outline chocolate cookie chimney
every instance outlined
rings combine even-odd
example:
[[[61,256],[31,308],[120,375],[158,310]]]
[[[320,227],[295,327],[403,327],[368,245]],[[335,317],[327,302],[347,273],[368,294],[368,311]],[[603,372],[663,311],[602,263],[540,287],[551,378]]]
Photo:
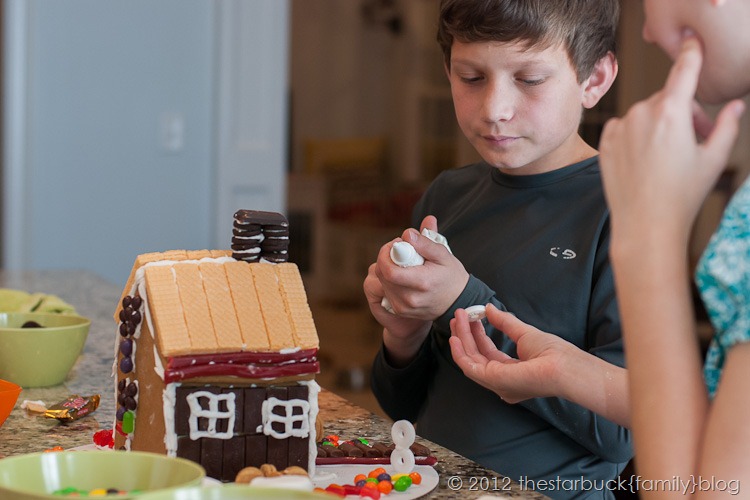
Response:
[[[248,210],[238,210],[234,215],[233,234],[231,245],[233,259],[249,262],[258,262],[262,260],[274,263],[286,262],[288,258],[289,232],[288,221],[284,215],[276,212]]]

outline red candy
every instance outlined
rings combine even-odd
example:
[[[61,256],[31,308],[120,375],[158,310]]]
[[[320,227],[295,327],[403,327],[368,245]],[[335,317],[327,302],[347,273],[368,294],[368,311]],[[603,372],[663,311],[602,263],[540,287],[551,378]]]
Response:
[[[412,484],[417,485],[421,483],[422,479],[421,475],[417,472],[413,472],[408,475],[404,474],[400,474],[396,475],[396,481],[392,480],[390,475],[386,472],[384,468],[380,467],[370,471],[367,475],[361,474],[356,475],[354,479],[355,484],[361,484],[361,486],[347,484],[343,486],[335,485],[330,485],[338,488],[342,488],[347,495],[356,495],[376,499],[380,499],[381,495],[387,495],[394,490],[400,491],[404,491],[409,488]],[[338,490],[333,491],[328,489],[325,490],[339,494]]]
[[[114,444],[113,434],[112,430],[103,429],[103,430],[98,431],[93,435],[93,440],[96,445],[100,447],[104,447],[113,448]]]

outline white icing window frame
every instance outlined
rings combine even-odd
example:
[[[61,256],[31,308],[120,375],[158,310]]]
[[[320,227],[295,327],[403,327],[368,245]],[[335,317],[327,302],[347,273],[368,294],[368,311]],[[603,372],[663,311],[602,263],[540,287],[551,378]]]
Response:
[[[310,424],[309,420],[310,404],[308,401],[300,399],[281,400],[274,397],[270,397],[263,402],[262,407],[263,434],[279,439],[285,439],[291,437],[297,437],[304,438],[308,436],[310,431]],[[284,431],[280,433],[273,429],[273,424],[278,422],[284,426]],[[274,410],[278,407],[284,408],[283,415],[274,414]],[[295,408],[302,408],[302,413],[298,415],[293,414]],[[301,422],[300,428],[294,428],[295,422]]]
[[[207,391],[197,391],[185,396],[190,409],[190,415],[188,420],[190,431],[190,440],[196,440],[203,437],[221,439],[229,439],[233,437],[235,418],[235,393],[217,394]],[[221,420],[227,420],[227,431],[223,432],[216,432],[217,423]],[[204,431],[198,429],[198,418],[206,418],[208,421],[207,429]],[[206,398],[208,401],[208,410],[204,409],[200,402],[200,398]],[[221,401],[226,402],[227,409],[224,411],[219,411],[219,405]]]

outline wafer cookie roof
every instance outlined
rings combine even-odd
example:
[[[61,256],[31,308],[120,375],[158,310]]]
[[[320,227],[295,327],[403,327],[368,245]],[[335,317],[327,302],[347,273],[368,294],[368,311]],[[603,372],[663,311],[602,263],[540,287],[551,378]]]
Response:
[[[139,268],[143,266],[143,279],[146,298],[157,344],[163,356],[172,356],[243,351],[279,351],[298,348],[309,349],[318,347],[318,338],[298,268],[294,263],[248,263],[226,258],[227,252],[202,255],[193,253],[169,252],[139,256],[123,295],[130,294]]]

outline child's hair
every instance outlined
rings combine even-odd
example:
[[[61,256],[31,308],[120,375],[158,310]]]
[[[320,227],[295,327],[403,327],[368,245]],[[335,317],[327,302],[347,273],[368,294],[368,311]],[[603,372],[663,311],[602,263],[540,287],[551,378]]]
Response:
[[[510,42],[520,42],[529,47],[544,49],[562,43],[566,49],[580,83],[590,76],[597,62],[609,52],[615,53],[617,25],[619,18],[619,0],[441,0],[437,39],[443,51],[446,65],[450,67],[451,48],[454,39],[467,43],[485,41]]]

